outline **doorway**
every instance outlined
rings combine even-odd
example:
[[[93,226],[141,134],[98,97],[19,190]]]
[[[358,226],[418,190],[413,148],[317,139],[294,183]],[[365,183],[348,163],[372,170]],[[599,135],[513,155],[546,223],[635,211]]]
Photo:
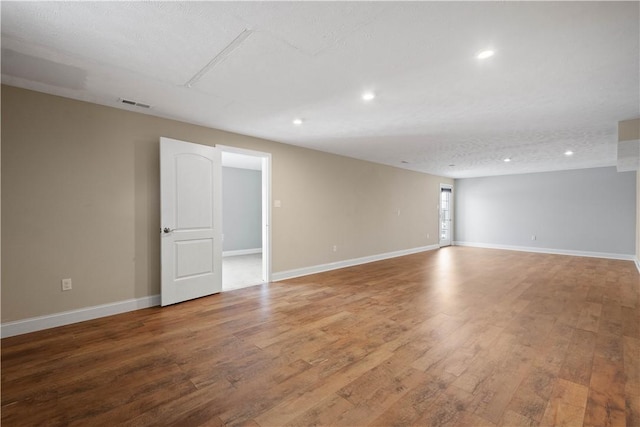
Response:
[[[452,243],[452,202],[453,204],[452,196],[453,186],[441,183],[440,188],[439,213],[439,247],[450,246]]]
[[[218,146],[221,152],[222,176],[222,220],[223,224],[222,253],[222,290],[227,291],[268,282],[270,281],[270,235],[269,228],[270,210],[270,154],[224,146]]]

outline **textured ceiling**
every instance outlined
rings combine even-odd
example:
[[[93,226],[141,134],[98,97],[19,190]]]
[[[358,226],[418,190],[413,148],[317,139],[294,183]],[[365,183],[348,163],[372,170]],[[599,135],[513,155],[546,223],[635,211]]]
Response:
[[[640,2],[10,2],[2,1],[2,83],[178,120],[391,165],[455,178],[616,165],[617,121],[640,116]],[[148,111],[118,103],[121,97],[153,106]],[[488,47],[497,51],[494,57],[480,61],[474,56]],[[365,103],[360,97],[364,90],[375,91],[376,99]],[[302,126],[292,125],[293,118],[303,118]],[[576,152],[572,157],[563,156],[566,149]]]

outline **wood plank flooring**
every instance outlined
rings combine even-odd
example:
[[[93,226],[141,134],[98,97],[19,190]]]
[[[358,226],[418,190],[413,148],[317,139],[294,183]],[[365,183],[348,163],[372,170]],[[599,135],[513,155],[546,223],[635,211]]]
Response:
[[[229,292],[164,308],[152,308],[2,340],[1,403],[3,426],[69,425],[286,426],[328,425],[351,426],[640,426],[640,277],[633,262],[458,247],[450,248]]]

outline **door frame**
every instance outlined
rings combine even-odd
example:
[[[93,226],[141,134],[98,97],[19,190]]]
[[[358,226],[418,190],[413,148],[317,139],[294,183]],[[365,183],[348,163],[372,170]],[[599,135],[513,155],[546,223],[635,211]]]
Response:
[[[454,208],[454,200],[453,202],[454,186],[451,184],[446,184],[440,183],[439,187],[438,200],[438,243],[439,247],[453,246],[454,240],[454,214],[453,216]],[[450,241],[449,245],[442,245],[440,236],[441,236],[442,229],[441,227],[442,223],[441,198],[443,189],[451,189],[450,208],[450,228],[449,233]]]
[[[271,252],[272,247],[271,243],[272,239],[270,223],[271,225],[271,153],[264,152],[216,144],[216,147],[222,152],[226,152],[239,154],[261,158],[262,213],[262,279],[264,283],[271,282],[272,269],[271,264],[272,257]]]

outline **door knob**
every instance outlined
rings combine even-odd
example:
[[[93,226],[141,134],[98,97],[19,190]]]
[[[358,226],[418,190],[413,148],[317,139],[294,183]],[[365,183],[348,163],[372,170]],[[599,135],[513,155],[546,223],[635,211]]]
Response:
[[[166,227],[163,229],[164,234],[165,233],[170,233],[172,230],[170,228]]]

